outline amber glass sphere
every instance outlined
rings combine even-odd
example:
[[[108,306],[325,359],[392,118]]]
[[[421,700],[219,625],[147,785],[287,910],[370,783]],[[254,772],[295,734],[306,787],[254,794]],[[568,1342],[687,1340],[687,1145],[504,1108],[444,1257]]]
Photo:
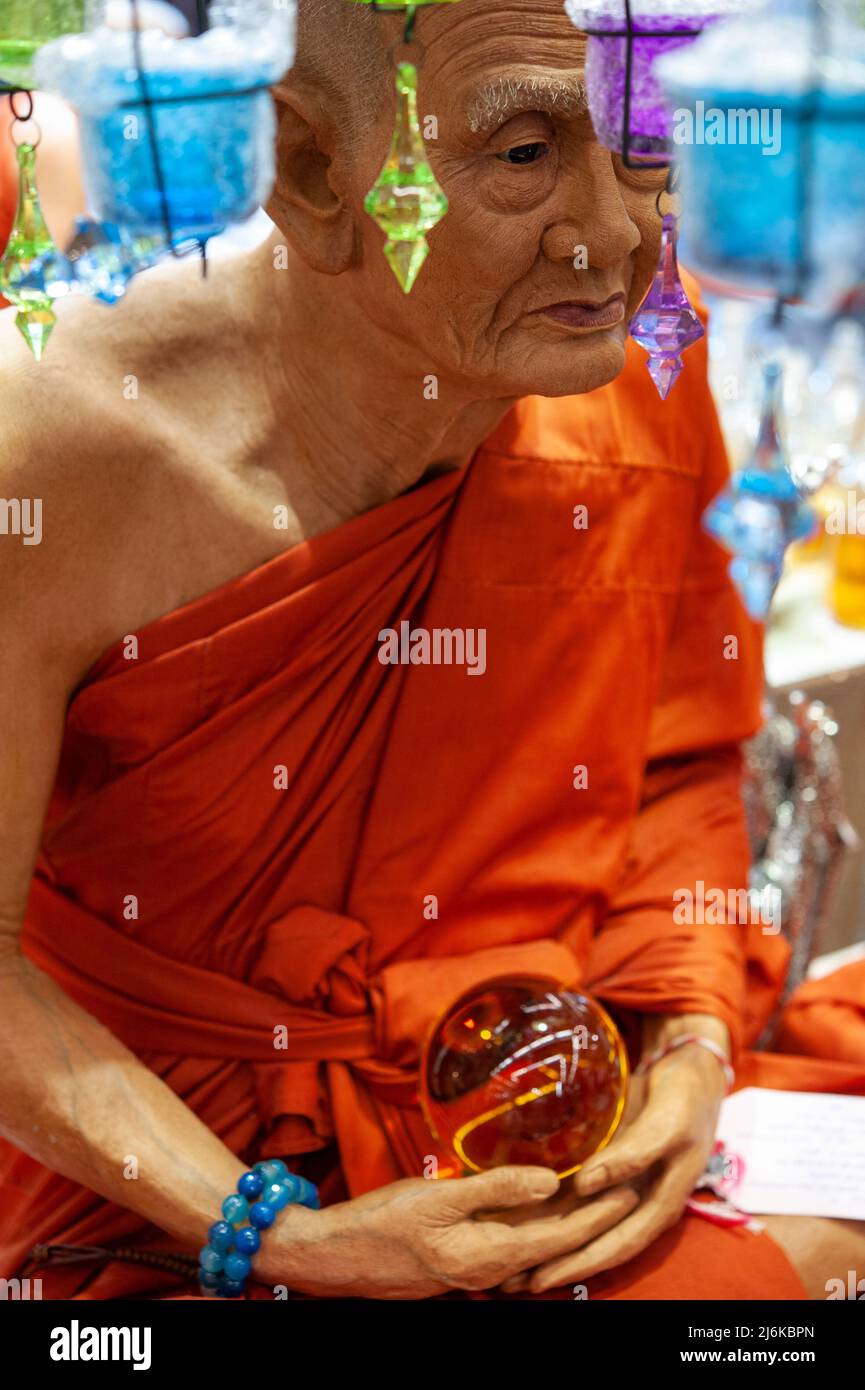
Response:
[[[574,1172],[610,1140],[620,1121],[627,1093],[627,1056],[619,1031],[603,1007],[591,997],[543,980],[523,977],[499,978],[462,996],[432,1028],[421,1060],[420,1089],[422,1108],[434,1136],[453,1150],[462,1166],[478,1172],[505,1164],[534,1164],[552,1168],[562,1177]]]

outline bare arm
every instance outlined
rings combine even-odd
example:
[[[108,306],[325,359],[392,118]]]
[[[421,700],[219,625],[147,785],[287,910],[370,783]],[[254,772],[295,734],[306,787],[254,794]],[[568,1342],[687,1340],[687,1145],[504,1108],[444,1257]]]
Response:
[[[0,767],[0,1051],[3,1061],[0,1095],[0,1132],[24,1151],[53,1169],[154,1221],[185,1242],[202,1244],[209,1224],[218,1217],[221,1200],[232,1188],[243,1166],[177,1096],[98,1022],[20,952],[20,932],[44,815],[55,773],[68,692],[63,658],[51,655],[26,622],[11,622],[6,604],[0,690],[0,723],[6,752]],[[138,1179],[123,1177],[130,1154],[137,1158]],[[0,541],[6,548],[21,541],[8,535]],[[17,613],[29,613],[24,602],[15,604]]]

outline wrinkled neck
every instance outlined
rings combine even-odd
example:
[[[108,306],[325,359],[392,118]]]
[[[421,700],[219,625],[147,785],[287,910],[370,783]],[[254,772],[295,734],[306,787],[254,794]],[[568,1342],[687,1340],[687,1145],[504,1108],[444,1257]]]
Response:
[[[287,269],[274,271],[274,248],[284,244],[278,232],[257,253],[258,340],[272,432],[281,452],[321,506],[337,520],[345,513],[358,514],[389,500],[417,484],[425,476],[464,467],[514,402],[472,393],[470,384],[446,380],[431,372],[427,354],[366,315],[360,305],[341,283],[341,277],[312,272],[297,256],[289,256]]]

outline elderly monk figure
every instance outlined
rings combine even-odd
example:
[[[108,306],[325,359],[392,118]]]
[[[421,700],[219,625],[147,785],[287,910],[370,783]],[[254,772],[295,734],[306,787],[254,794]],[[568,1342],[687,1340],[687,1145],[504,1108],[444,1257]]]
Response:
[[[411,296],[402,294],[362,200],[384,162],[393,123],[391,56],[402,20],[338,0],[300,0],[299,62],[278,89],[278,171],[271,240],[202,274],[193,260],[151,271],[114,312],[87,301],[65,305],[43,366],[30,365],[9,313],[2,320],[2,495],[41,500],[41,544],[2,538],[3,726],[0,1001],[0,1273],[38,1272],[45,1297],[177,1296],[198,1291],[179,1260],[144,1264],[156,1252],[196,1252],[244,1168],[275,1155],[320,1186],[322,1210],[289,1206],[264,1238],[252,1269],[256,1291],[414,1299],[450,1293],[527,1297],[585,1282],[592,1298],[804,1298],[863,1262],[863,1229],[851,1223],[769,1217],[761,1230],[721,1228],[684,1209],[711,1151],[726,1073],[711,1050],[692,1043],[669,1052],[633,1087],[629,1123],[573,1179],[530,1165],[427,1180],[434,1146],[417,1101],[418,1053],[431,1022],[465,990],[501,975],[536,975],[592,990],[617,1016],[635,1061],[689,1032],[731,1055],[744,1084],[865,1091],[863,1064],[748,1054],[775,1002],[785,965],[782,940],[758,926],[677,924],[671,895],[682,886],[742,887],[748,874],[738,744],[760,724],[759,644],[699,518],[727,469],[700,347],[665,405],[626,333],[658,259],[660,173],[631,171],[595,141],[583,97],[583,44],[557,0],[471,0],[421,12],[421,111],[439,118],[429,157],[451,204]],[[402,625],[474,633],[473,666],[382,660],[384,635]],[[63,1265],[35,1246],[101,1248],[103,1258]]]

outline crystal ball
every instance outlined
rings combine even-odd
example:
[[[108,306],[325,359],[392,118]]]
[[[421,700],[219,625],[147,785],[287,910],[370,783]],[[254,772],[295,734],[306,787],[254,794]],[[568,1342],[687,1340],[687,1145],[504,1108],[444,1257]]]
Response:
[[[465,993],[433,1026],[427,1040],[420,1069],[420,1095],[423,1112],[435,1138],[452,1149],[462,1166],[478,1172],[505,1164],[532,1164],[549,1167],[564,1178],[610,1141],[621,1119],[627,1094],[628,1057],[616,1025],[597,1000],[549,981],[524,977],[505,977]]]

